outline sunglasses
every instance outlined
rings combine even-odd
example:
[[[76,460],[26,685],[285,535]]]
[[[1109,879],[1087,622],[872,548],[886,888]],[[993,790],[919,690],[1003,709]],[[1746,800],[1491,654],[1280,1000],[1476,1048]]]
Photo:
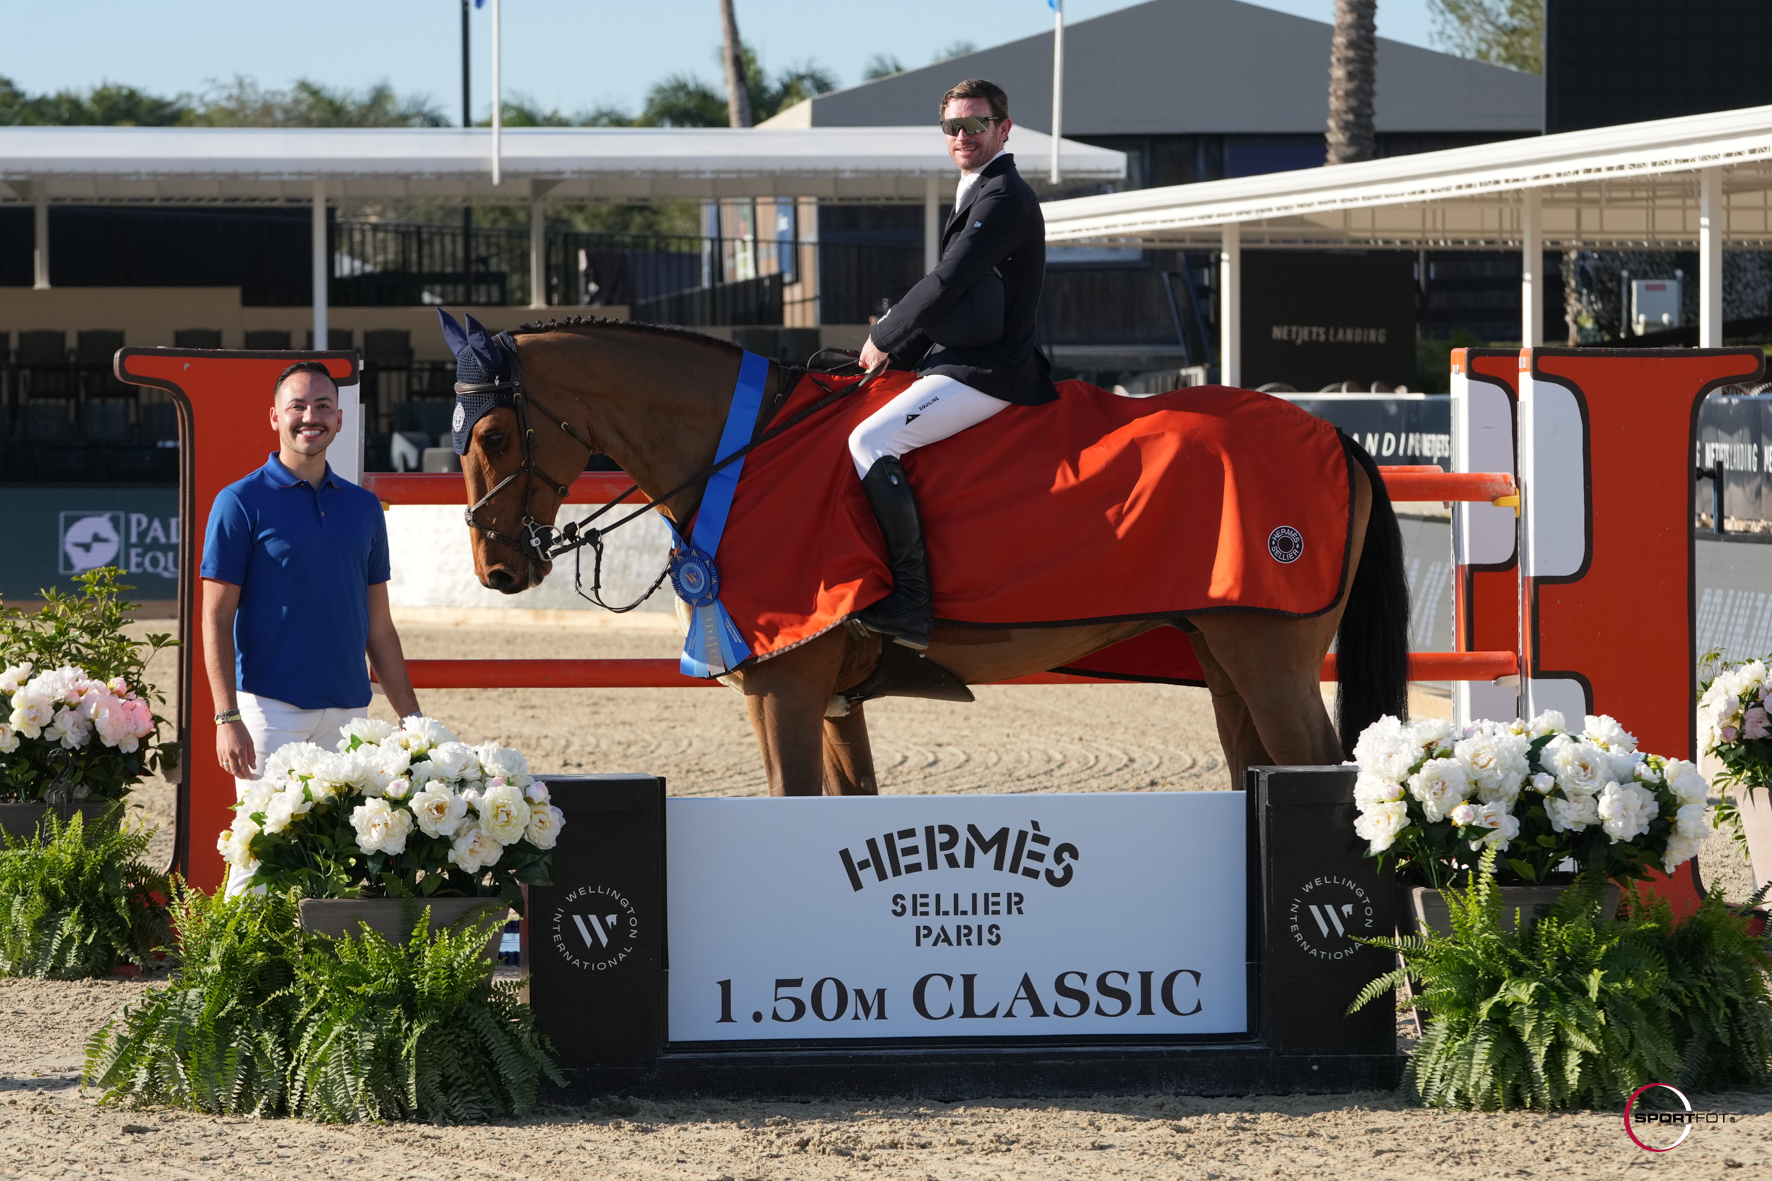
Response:
[[[1005,117],[993,116],[968,116],[956,118],[945,118],[940,121],[940,126],[945,135],[952,137],[958,136],[963,133],[980,134],[986,131],[991,123],[1003,121]]]

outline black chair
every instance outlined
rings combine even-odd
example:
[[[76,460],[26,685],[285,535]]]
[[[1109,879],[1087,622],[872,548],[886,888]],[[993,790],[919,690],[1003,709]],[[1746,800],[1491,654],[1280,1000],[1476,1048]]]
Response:
[[[348,350],[353,347],[353,333],[351,329],[345,328],[328,328],[327,351],[339,351]],[[314,335],[312,329],[309,329],[306,337],[307,343],[306,347],[310,350],[314,349]]]
[[[820,348],[820,333],[818,328],[785,328],[779,329],[775,358],[781,364],[792,366],[803,366]]]
[[[108,364],[113,360],[115,353],[125,346],[125,332],[110,330],[84,330],[77,333],[76,360],[83,362],[103,363]]]
[[[212,329],[184,329],[175,331],[175,347],[181,349],[195,349],[218,350],[223,347],[221,331]]]
[[[410,331],[398,329],[365,330],[363,345],[363,359],[366,363],[389,362],[400,363],[412,361],[414,354],[410,341]]]
[[[62,363],[69,360],[64,332],[49,330],[32,330],[19,332],[18,361],[22,364]]]
[[[409,432],[431,438],[453,438],[450,432],[454,401],[424,400],[399,403],[392,407],[393,428],[397,432]]]
[[[72,433],[72,400],[63,398],[32,398],[22,403],[21,410],[21,433],[24,438],[33,440],[59,438],[65,437]]]
[[[27,368],[27,387],[32,396],[51,397],[71,395],[74,391],[74,371],[71,365],[64,332],[52,330],[32,330],[19,332],[18,363]]]
[[[125,332],[110,330],[84,330],[77,333],[75,355],[85,392],[88,397],[118,397],[129,390],[115,377],[113,369],[115,354],[125,346]]]
[[[772,359],[776,356],[779,340],[780,328],[764,326],[735,326],[732,330],[732,341],[747,351]]]
[[[291,333],[285,330],[266,329],[246,331],[244,335],[244,348],[249,351],[288,351],[291,347]]]
[[[401,403],[416,393],[422,395],[428,392],[422,377],[415,372],[409,330],[383,329],[379,330],[365,330],[363,338],[363,363],[364,373],[361,394],[367,405],[377,409]]]
[[[141,402],[140,409],[140,433],[144,436],[157,439],[176,439],[178,435],[177,406],[170,401]]]
[[[80,408],[81,435],[91,438],[119,438],[129,433],[130,399],[102,397],[87,399]]]

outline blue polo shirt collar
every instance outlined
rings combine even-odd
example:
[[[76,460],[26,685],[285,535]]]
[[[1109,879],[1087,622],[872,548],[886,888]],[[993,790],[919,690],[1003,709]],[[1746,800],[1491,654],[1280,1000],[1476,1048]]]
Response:
[[[292,473],[281,463],[278,452],[271,452],[262,470],[271,481],[281,488],[291,488],[307,482]],[[340,487],[328,461],[321,486]]]

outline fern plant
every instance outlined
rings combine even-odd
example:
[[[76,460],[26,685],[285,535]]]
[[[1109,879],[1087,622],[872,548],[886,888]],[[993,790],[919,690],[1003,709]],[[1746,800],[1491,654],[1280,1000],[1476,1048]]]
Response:
[[[1656,1000],[1668,1010],[1680,1055],[1677,1085],[1696,1090],[1758,1088],[1772,1080],[1772,1005],[1767,1004],[1767,973],[1772,967],[1765,941],[1750,937],[1745,919],[1722,903],[1719,893],[1711,892],[1696,913],[1677,923],[1670,921],[1668,904],[1657,898],[1644,909],[1657,929],[1667,973]],[[1745,911],[1759,906],[1772,886],[1763,886],[1741,909]]]
[[[162,900],[168,888],[166,876],[143,862],[153,830],[121,825],[119,805],[113,805],[102,817],[90,818],[76,812],[66,823],[51,813],[43,820],[42,840],[8,831],[0,858],[0,976],[71,979],[109,975],[121,962],[146,967],[150,956],[167,942],[170,935]]]
[[[154,989],[93,1035],[88,1044],[82,1082],[102,1088],[102,1099],[142,1107],[158,1104],[219,1114],[272,1115],[285,1109],[290,1029],[297,1005],[289,989],[301,951],[296,899],[291,895],[244,895],[231,901],[211,897],[179,883],[170,907],[180,937],[181,967],[168,987]]]
[[[220,1114],[295,1115],[334,1123],[400,1119],[448,1123],[528,1114],[534,1110],[542,1078],[564,1083],[514,982],[493,982],[486,957],[489,926],[430,934],[424,908],[417,907],[412,938],[397,943],[370,932],[339,940],[300,931],[295,892],[217,900],[181,887],[173,908],[185,952],[183,967],[167,988],[154,990],[90,1039],[83,1082],[101,1089],[101,1102],[138,1106],[162,1104]]]
[[[408,942],[395,944],[364,927],[360,938],[311,940],[299,965],[295,991],[307,1000],[297,1022],[300,1034],[290,1074],[290,1113],[329,1122],[420,1118],[435,1123],[471,1121],[533,1112],[542,1077],[563,1084],[514,982],[493,982],[484,957],[488,939],[504,920],[501,914],[476,924],[427,936],[428,919],[421,915]]]
[[[1614,919],[1604,913],[1602,881],[1589,877],[1564,893],[1547,915],[1505,931],[1490,849],[1469,890],[1446,889],[1452,932],[1366,941],[1400,954],[1403,966],[1372,981],[1356,998],[1349,1012],[1390,994],[1407,978],[1418,982],[1414,999],[1433,1016],[1403,1075],[1404,1094],[1426,1105],[1463,1109],[1617,1107],[1644,1082],[1676,1080],[1695,1087],[1758,1085],[1772,1076],[1772,1014],[1763,974],[1772,964],[1763,945],[1748,934],[1746,923],[1712,894],[1696,915],[1676,925],[1664,903],[1633,903],[1628,918]]]

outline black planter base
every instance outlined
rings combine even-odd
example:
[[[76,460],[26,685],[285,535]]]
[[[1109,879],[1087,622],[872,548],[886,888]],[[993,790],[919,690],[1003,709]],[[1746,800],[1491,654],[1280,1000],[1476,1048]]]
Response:
[[[79,803],[58,806],[42,803],[0,803],[0,829],[15,838],[32,839],[47,815],[55,814],[65,826],[75,814],[84,815],[88,825],[110,807],[112,800],[87,800]]]

